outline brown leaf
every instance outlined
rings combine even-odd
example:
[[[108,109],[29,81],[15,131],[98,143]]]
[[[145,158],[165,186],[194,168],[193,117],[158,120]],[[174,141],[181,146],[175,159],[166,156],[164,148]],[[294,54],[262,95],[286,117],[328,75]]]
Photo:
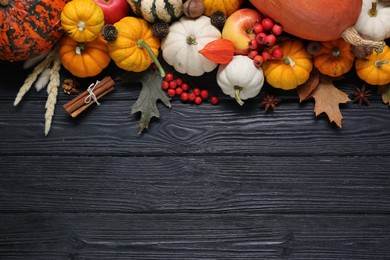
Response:
[[[314,89],[318,86],[319,82],[320,75],[319,71],[315,68],[314,67],[312,71],[311,71],[309,79],[303,84],[298,86],[296,89],[296,90],[301,102],[309,98]]]
[[[379,92],[382,96],[382,99],[383,103],[388,104],[390,107],[390,84],[384,86],[380,86],[379,88]]]
[[[317,117],[321,113],[325,112],[329,118],[330,122],[336,122],[337,126],[341,128],[342,115],[338,105],[341,103],[346,103],[350,101],[348,95],[337,88],[333,84],[333,80],[322,75],[321,74],[317,88],[310,94],[315,100],[315,106],[314,111]]]

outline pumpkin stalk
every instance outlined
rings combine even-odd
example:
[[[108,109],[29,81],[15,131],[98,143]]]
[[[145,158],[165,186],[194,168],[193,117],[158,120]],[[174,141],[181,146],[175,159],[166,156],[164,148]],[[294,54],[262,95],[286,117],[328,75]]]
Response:
[[[156,65],[159,70],[160,74],[162,78],[165,77],[166,73],[161,64],[158,60],[156,56],[153,52],[149,45],[148,46],[147,42],[142,39],[139,39],[137,42],[138,49],[139,48],[145,48],[152,59],[153,61]]]
[[[382,52],[385,45],[386,45],[384,41],[376,41],[365,39],[362,38],[353,26],[352,26],[348,28],[341,34],[341,36],[344,40],[352,45],[356,46],[360,46],[367,47],[375,48],[378,53]]]
[[[381,66],[389,63],[389,60],[376,60],[374,63],[375,67],[380,68]]]
[[[197,44],[196,39],[196,37],[195,36],[191,34],[192,35],[187,36],[186,40],[189,45],[195,45]]]
[[[339,48],[333,48],[331,52],[332,56],[335,57],[339,57],[341,54],[341,52]]]
[[[77,25],[78,29],[80,32],[84,31],[86,27],[86,23],[83,21],[79,21]]]
[[[369,8],[368,15],[371,17],[376,17],[378,13],[377,6],[377,0],[372,0],[372,6],[370,10]]]
[[[282,60],[285,65],[289,65],[293,67],[295,66],[295,63],[293,59],[289,56],[284,56],[282,59]]]
[[[235,99],[240,106],[241,106],[245,103],[241,100],[240,93],[243,88],[239,86],[234,86],[235,94]]]
[[[8,6],[9,2],[9,0],[0,0],[0,5],[4,7]]]
[[[78,55],[81,55],[82,51],[84,51],[85,47],[84,44],[81,43],[77,45],[75,49],[75,53]]]

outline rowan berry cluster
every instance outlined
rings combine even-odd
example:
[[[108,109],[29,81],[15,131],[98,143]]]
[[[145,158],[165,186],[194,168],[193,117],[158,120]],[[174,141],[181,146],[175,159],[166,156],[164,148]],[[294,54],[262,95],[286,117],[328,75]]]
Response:
[[[195,88],[191,89],[189,85],[183,81],[183,79],[179,77],[175,78],[173,73],[167,73],[163,80],[161,85],[162,89],[166,91],[168,96],[172,98],[178,96],[183,103],[192,103],[198,105],[202,104],[204,101],[208,101],[214,105],[218,104],[219,100],[217,96],[210,96],[209,91],[206,89]]]
[[[249,50],[248,55],[254,62],[255,66],[259,67],[265,62],[273,58],[279,59],[283,57],[283,51],[280,47],[276,47],[272,48],[275,44],[277,40],[277,36],[281,35],[283,31],[282,26],[276,23],[273,19],[266,17],[254,25],[252,29],[255,37],[249,41]]]

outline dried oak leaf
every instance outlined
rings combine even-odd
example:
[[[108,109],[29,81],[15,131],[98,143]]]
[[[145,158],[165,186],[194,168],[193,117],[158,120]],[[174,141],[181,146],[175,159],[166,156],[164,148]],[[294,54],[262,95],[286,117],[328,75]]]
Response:
[[[390,84],[387,85],[383,86],[380,86],[379,89],[379,93],[381,94],[383,103],[388,104],[390,107]]]
[[[159,118],[160,114],[157,105],[158,100],[161,100],[163,104],[169,108],[171,107],[170,99],[165,92],[161,88],[162,77],[160,75],[159,71],[149,68],[147,71],[143,72],[139,82],[143,83],[141,91],[137,100],[132,107],[131,114],[141,113],[139,124],[139,133],[141,133],[146,129],[148,129],[150,121],[154,117]]]
[[[320,73],[317,68],[313,68],[310,74],[310,76],[308,80],[303,84],[298,86],[296,89],[296,90],[301,102],[309,98],[314,89],[318,86],[320,77]]]
[[[311,94],[310,96],[315,99],[315,106],[314,111],[317,117],[321,113],[325,112],[329,118],[330,122],[335,122],[340,129],[341,127],[342,115],[339,106],[340,103],[346,103],[350,101],[348,95],[334,86],[332,79],[321,75],[319,80],[319,84]]]

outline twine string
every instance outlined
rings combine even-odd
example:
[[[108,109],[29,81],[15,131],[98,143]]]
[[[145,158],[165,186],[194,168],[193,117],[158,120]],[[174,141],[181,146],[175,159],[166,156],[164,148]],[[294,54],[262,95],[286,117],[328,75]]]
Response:
[[[98,101],[96,96],[93,91],[94,91],[95,87],[101,82],[98,80],[94,83],[90,84],[91,85],[87,88],[87,92],[90,94],[85,98],[84,103],[88,104],[93,100],[99,107],[100,103]]]

